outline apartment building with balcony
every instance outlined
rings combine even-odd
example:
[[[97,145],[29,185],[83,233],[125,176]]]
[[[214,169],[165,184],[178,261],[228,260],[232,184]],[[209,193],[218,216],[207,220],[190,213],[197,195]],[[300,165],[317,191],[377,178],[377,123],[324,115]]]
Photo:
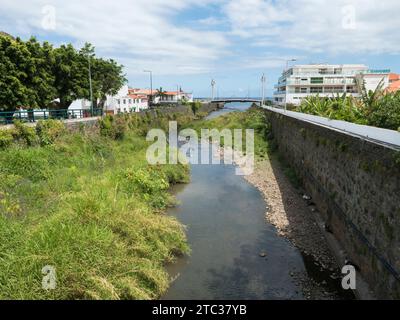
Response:
[[[290,104],[299,105],[303,99],[316,94],[321,97],[333,97],[344,93],[355,96],[359,96],[359,89],[358,82],[363,80],[368,90],[375,90],[380,83],[383,82],[383,88],[389,87],[389,78],[390,70],[371,70],[365,65],[348,64],[344,65],[312,64],[307,65],[296,65],[284,71],[275,86],[274,98],[274,102],[279,105]]]

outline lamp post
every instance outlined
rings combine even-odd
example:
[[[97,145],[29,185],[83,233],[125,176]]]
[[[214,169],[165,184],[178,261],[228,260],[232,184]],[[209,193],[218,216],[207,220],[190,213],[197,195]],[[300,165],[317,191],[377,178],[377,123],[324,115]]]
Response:
[[[285,100],[284,109],[286,113],[287,107],[287,95],[288,87],[286,82],[285,96]],[[287,72],[289,67],[289,62],[294,62],[298,60],[296,59],[288,59],[290,60],[286,60],[286,68],[285,72]],[[286,81],[287,83],[287,79],[286,77]]]
[[[178,84],[176,85],[177,91],[177,92],[176,98],[177,96],[176,100],[177,98],[177,103],[178,103],[181,97],[181,91],[179,89],[179,85]]]
[[[144,70],[145,73],[149,73],[150,77],[150,104],[154,103],[153,102],[153,84],[152,71],[150,70]]]
[[[92,117],[93,115],[93,91],[92,84],[91,67],[91,56],[92,55],[88,54],[88,58],[89,76],[90,94],[90,111]]]
[[[211,82],[212,90],[212,99],[211,99],[213,102],[214,98],[214,87],[215,89],[216,82],[213,78]]]
[[[262,90],[262,95],[261,106],[265,105],[264,104],[265,96],[265,88],[266,78],[264,72],[261,78]]]

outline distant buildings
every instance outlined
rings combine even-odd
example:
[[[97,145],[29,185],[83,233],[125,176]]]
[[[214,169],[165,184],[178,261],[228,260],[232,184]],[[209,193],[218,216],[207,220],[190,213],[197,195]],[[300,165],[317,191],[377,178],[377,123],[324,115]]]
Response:
[[[390,70],[370,70],[366,65],[338,65],[316,64],[310,64],[308,65],[296,65],[284,71],[275,86],[274,98],[274,102],[281,105],[286,103],[296,105],[300,104],[302,100],[309,96],[318,95],[321,97],[331,97],[344,94],[344,93],[358,97],[359,93],[358,81],[364,81],[367,90],[375,90],[380,83],[383,82],[383,89],[387,89],[392,85],[393,90],[400,84],[395,79],[395,75],[390,73]]]
[[[107,97],[107,99],[105,107],[106,113],[111,114],[126,113],[139,112],[149,108],[149,100],[147,95],[143,94],[138,94],[132,93],[128,86],[124,85],[115,96],[111,96]]]
[[[386,92],[395,92],[400,90],[400,75],[398,74],[391,73],[390,75],[389,73],[389,85],[387,89],[386,88]]]
[[[188,93],[181,90],[175,91],[163,91],[153,90],[152,92],[148,89],[141,89],[133,88],[135,89],[130,89],[131,94],[147,95],[150,100],[151,93],[153,96],[153,103],[158,104],[163,104],[176,103],[180,102],[184,100],[190,102],[194,101],[193,100],[193,95],[192,93]]]
[[[126,85],[124,85],[115,96],[108,96],[104,106],[104,109],[107,114],[129,113],[138,112],[148,109],[150,105],[150,101],[152,100],[154,104],[167,104],[180,102],[184,100],[189,102],[193,102],[193,94],[184,92],[182,90],[176,91],[166,91],[158,92],[158,90],[143,89],[137,88],[130,88]],[[90,110],[90,101],[84,99],[73,101],[69,109],[70,110]]]

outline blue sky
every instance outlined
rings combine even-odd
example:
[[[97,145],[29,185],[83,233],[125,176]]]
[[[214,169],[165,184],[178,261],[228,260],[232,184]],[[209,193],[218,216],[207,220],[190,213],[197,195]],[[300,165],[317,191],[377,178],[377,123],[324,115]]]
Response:
[[[400,18],[400,1],[396,0],[220,0],[213,1],[177,0],[87,0],[83,1],[29,0],[0,0],[0,30],[25,38],[34,35],[39,39],[49,41],[57,45],[68,42],[80,47],[86,40],[94,45],[99,56],[114,58],[125,66],[125,70],[131,87],[149,87],[148,75],[142,72],[146,68],[154,71],[154,86],[173,90],[178,85],[198,96],[209,96],[211,78],[216,79],[219,96],[260,96],[260,77],[264,72],[267,77],[268,95],[272,95],[273,87],[286,63],[286,59],[296,58],[299,63],[364,63],[374,69],[389,68],[395,72],[400,72]]]

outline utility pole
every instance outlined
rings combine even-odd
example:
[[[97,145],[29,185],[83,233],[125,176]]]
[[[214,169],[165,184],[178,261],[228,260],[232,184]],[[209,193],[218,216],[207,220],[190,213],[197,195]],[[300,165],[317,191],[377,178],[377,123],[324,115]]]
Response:
[[[286,81],[285,98],[285,102],[284,109],[286,113],[287,107],[287,93],[288,89],[287,80],[287,74],[286,76]],[[294,62],[298,60],[296,59],[288,59],[290,60],[286,60],[286,68],[285,72],[287,72],[289,68],[289,62]]]
[[[266,78],[264,72],[261,78],[262,90],[262,97],[261,106],[264,106],[265,96],[265,88]]]
[[[150,103],[151,105],[153,102],[153,84],[152,71],[150,70],[144,70],[144,72],[149,73],[150,77]]]
[[[213,102],[214,98],[214,91],[216,83],[216,82],[213,78],[211,82],[212,90],[212,99],[211,99]]]
[[[89,52],[88,57],[89,75],[90,94],[90,108],[91,116],[93,116],[93,91],[92,84],[91,67],[91,56]]]

